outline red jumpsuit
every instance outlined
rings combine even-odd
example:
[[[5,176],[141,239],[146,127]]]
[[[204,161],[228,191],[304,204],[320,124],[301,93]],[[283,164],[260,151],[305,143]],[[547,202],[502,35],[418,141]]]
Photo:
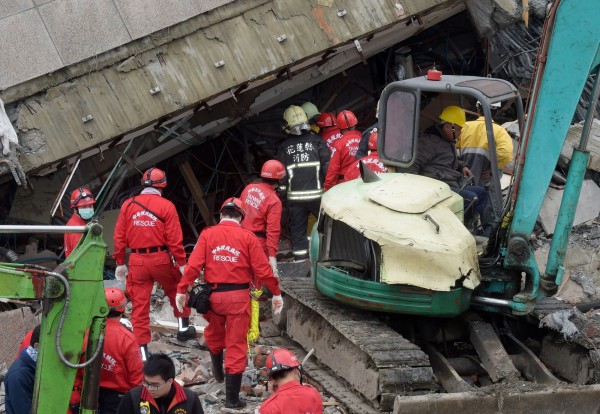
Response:
[[[271,184],[260,182],[248,184],[243,191],[240,198],[244,204],[246,214],[244,219],[241,224],[243,228],[248,230],[256,234],[263,249],[268,257],[275,257],[277,253],[280,233],[280,228],[282,209],[282,204]]]
[[[108,318],[106,322],[106,326],[102,365],[100,379],[100,387],[114,390],[122,394],[135,387],[141,385],[143,378],[143,364],[139,347],[134,335],[121,324],[118,319],[112,318]]]
[[[330,152],[332,152],[336,141],[341,138],[342,138],[342,134],[340,130],[337,126],[332,127],[328,127],[321,129],[320,135],[327,145]]]
[[[161,285],[170,301],[175,317],[189,317],[190,309],[186,306],[182,314],[177,310],[175,302],[176,288],[181,276],[178,266],[185,265],[186,257],[182,242],[183,238],[179,218],[173,203],[157,194],[147,194],[143,193],[134,197],[143,207],[133,202],[133,198],[126,200],[122,205],[114,231],[114,252],[113,257],[118,265],[125,264],[125,247],[132,249],[129,259],[129,271],[126,290],[133,306],[131,319],[137,341],[141,345],[149,343],[151,339],[149,324],[150,298],[155,280]]]
[[[290,381],[280,386],[274,394],[262,403],[258,410],[258,414],[319,414],[323,413],[323,405],[321,396],[316,389],[308,385],[303,385],[296,381]]]
[[[225,364],[225,372],[229,374],[237,374],[245,372],[248,346],[247,341],[251,312],[249,288],[241,287],[255,279],[262,285],[266,285],[274,295],[281,295],[278,280],[274,277],[266,256],[255,235],[249,231],[244,229],[234,220],[224,219],[217,226],[208,227],[203,230],[186,266],[184,274],[177,288],[177,293],[185,293],[204,268],[204,281],[213,284],[213,288],[225,284],[241,284],[238,290],[212,292],[210,297],[211,309],[204,317],[208,322],[203,334],[211,354],[220,354],[226,347]]]
[[[324,186],[324,190],[326,191],[332,187],[345,181],[345,174],[356,164],[356,158],[355,158],[362,135],[358,130],[349,130],[344,133],[342,138],[336,141],[325,179]]]
[[[366,166],[374,172],[379,174],[380,173],[387,173],[387,168],[383,164],[378,156],[377,152],[373,151],[370,154],[362,158],[351,168],[347,172],[345,176],[346,181],[352,180],[360,177],[359,163],[361,160],[364,164]]]
[[[83,234],[81,233],[65,233],[64,238],[65,254],[65,258],[69,256],[77,245]],[[88,223],[82,219],[78,214],[74,212],[70,219],[66,224],[68,226],[84,226]]]

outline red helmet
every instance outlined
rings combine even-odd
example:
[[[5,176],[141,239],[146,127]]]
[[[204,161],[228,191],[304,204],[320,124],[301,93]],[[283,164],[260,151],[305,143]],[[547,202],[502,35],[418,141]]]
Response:
[[[144,172],[141,182],[143,186],[146,187],[165,188],[167,185],[167,178],[165,172],[157,168],[153,167]]]
[[[107,302],[111,311],[124,312],[127,302],[127,298],[122,290],[114,287],[108,287],[104,289]]]
[[[73,191],[70,198],[70,204],[71,208],[89,206],[95,204],[96,201],[92,193],[89,189],[83,187],[79,187],[79,188]]]
[[[338,114],[337,117],[337,124],[342,130],[344,129],[348,129],[358,124],[358,121],[354,113],[348,110],[344,110]]]
[[[290,351],[283,348],[274,350],[267,358],[266,363],[266,368],[269,375],[271,376],[276,373],[292,369],[300,366],[300,363],[296,356]]]
[[[317,119],[316,125],[321,128],[336,126],[337,126],[336,116],[332,113],[321,113]]]
[[[233,197],[226,199],[222,206],[220,212],[223,213],[224,209],[229,208],[233,209],[241,214],[242,218],[242,220],[245,216],[245,212],[244,207],[242,201],[238,198]]]
[[[378,133],[378,129],[374,128],[371,133],[368,140],[368,146],[369,150],[373,151],[377,151]]]
[[[278,180],[282,179],[286,174],[285,167],[280,161],[276,160],[269,160],[264,163],[262,167],[260,176],[264,178]]]

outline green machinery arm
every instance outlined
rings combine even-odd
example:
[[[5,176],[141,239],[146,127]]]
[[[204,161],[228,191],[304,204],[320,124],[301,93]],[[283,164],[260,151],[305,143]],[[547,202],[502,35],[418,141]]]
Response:
[[[108,311],[103,284],[103,271],[106,246],[102,237],[102,227],[95,222],[87,226],[70,227],[64,226],[0,226],[0,233],[52,233],[81,232],[85,233],[74,252],[53,271],[33,265],[8,263],[0,263],[0,297],[25,300],[42,300],[42,317],[39,352],[37,363],[32,414],[66,413],[78,369],[84,368],[84,380],[80,413],[91,414],[96,410],[105,322]],[[80,362],[87,332],[87,338],[85,363]]]
[[[540,297],[552,292],[561,283],[564,258],[589,154],[585,149],[598,97],[598,66],[600,62],[600,29],[597,23],[597,16],[600,9],[597,0],[560,0],[555,2],[549,14],[541,44],[532,92],[529,102],[528,115],[521,143],[520,157],[515,182],[515,202],[507,239],[507,252],[503,263],[505,267],[525,271],[529,279],[527,289],[516,296],[511,303],[513,310],[518,310],[520,304],[533,303]],[[540,275],[529,240],[562,148],[576,107],[589,74],[597,73],[580,144],[575,151],[572,159],[545,275]]]

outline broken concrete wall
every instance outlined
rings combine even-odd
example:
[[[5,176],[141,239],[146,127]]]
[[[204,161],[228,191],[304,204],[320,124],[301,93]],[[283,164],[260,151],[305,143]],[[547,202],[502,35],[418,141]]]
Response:
[[[12,364],[17,354],[21,341],[27,332],[35,327],[38,321],[29,308],[26,307],[8,311],[0,312],[0,325],[3,329],[0,329],[0,372],[2,372]]]
[[[419,21],[426,21],[429,10],[449,10],[454,14],[462,10],[462,2],[433,0],[404,2],[400,7],[383,0],[368,2],[349,0],[334,3],[320,2],[316,6],[311,3],[286,0],[234,2],[219,8],[219,13],[197,16],[172,28],[175,33],[190,32],[157,47],[142,48],[138,43],[132,45],[130,53],[140,51],[133,58],[124,55],[119,64],[103,67],[101,59],[98,70],[85,61],[88,71],[83,76],[64,78],[68,75],[61,72],[62,83],[50,83],[46,80],[37,79],[29,84],[29,91],[44,87],[45,93],[19,101],[16,126],[20,134],[36,134],[34,141],[48,146],[19,157],[25,171],[31,172],[56,161],[90,149],[135,130],[166,121],[169,117],[185,110],[200,109],[198,104],[223,95],[229,99],[237,87],[252,88],[253,84],[278,79],[279,75],[292,76],[294,66],[301,66],[304,59],[315,57],[330,49],[345,50],[351,55],[359,55],[352,41],[370,42],[373,33],[397,24],[419,31],[426,27]],[[28,90],[26,86],[19,86],[3,93],[13,97],[21,97]],[[422,18],[411,25],[406,25],[416,14]],[[76,74],[80,69],[76,64],[71,71]],[[110,53],[122,55],[123,48]]]
[[[582,186],[580,195],[573,224],[575,226],[587,222],[596,218],[600,212],[600,188],[593,180],[584,180]],[[550,187],[547,191],[539,213],[539,218],[543,228],[547,235],[554,234],[557,219],[564,192],[564,189],[557,189]]]
[[[466,5],[480,37],[485,38],[492,37],[498,30],[503,29],[521,20],[522,9],[521,2],[516,0],[467,0]]]
[[[147,36],[231,2],[234,0],[187,1],[167,0],[148,0],[141,2],[118,0],[102,0],[75,2],[60,0],[53,1],[12,1],[0,3],[0,39],[7,39],[0,42],[4,57],[0,63],[0,89],[5,89],[32,79],[55,71],[120,46],[133,40]],[[18,38],[19,42],[11,41]]]

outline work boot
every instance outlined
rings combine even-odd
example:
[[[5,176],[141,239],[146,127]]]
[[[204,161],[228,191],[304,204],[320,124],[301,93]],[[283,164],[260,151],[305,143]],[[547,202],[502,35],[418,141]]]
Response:
[[[177,341],[185,341],[197,338],[196,337],[196,330],[194,326],[189,326],[189,318],[178,318],[178,322],[179,328],[177,334]]]
[[[220,353],[216,354],[210,353],[212,364],[212,371],[214,379],[221,384],[224,380],[223,361],[223,352]]]
[[[225,381],[226,395],[225,408],[242,408],[246,406],[246,403],[239,398],[239,393],[241,386],[242,378],[243,374],[231,374],[227,373],[225,376]]]
[[[150,355],[150,353],[148,349],[148,345],[146,344],[144,344],[140,346],[140,350],[142,358],[142,362],[143,360],[145,362]]]

